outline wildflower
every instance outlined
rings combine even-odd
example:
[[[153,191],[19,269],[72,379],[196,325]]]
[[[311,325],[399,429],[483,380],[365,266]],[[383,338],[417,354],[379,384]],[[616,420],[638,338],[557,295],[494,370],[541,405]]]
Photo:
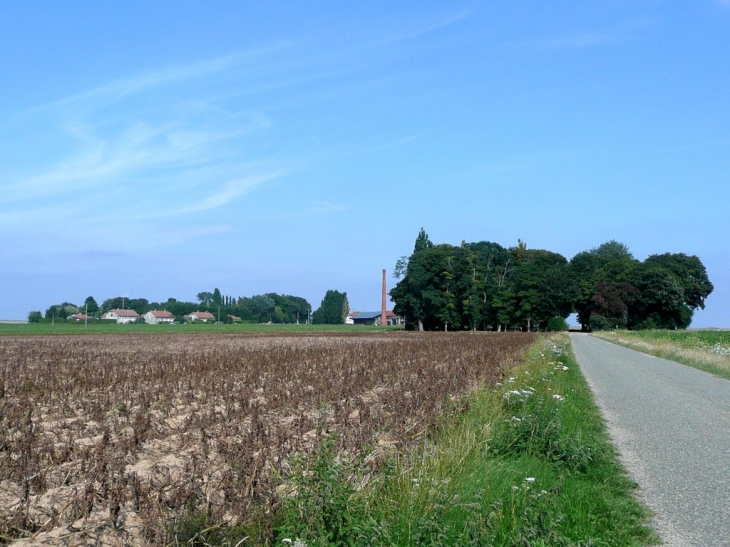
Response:
[[[533,477],[529,477],[525,478],[525,480],[526,482],[531,483],[535,482],[536,479]]]
[[[564,397],[558,394],[554,394],[553,397],[555,399],[559,401],[564,401]]]

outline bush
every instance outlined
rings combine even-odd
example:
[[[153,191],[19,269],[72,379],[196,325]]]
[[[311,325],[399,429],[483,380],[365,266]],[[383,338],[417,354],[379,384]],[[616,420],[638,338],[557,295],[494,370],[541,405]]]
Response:
[[[615,322],[604,316],[599,314],[591,315],[589,322],[590,329],[593,331],[610,330],[615,327]]]
[[[548,320],[546,330],[550,332],[563,332],[568,330],[568,325],[565,319],[561,317],[557,316]]]
[[[28,315],[28,322],[31,323],[40,323],[43,318],[42,313],[39,311],[31,311]]]

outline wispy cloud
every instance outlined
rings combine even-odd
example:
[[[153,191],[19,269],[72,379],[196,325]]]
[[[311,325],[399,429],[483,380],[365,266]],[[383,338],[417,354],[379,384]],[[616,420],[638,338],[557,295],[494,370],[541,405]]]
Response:
[[[197,62],[161,68],[142,72],[104,84],[52,102],[38,106],[28,111],[51,110],[75,104],[91,105],[95,107],[102,103],[114,102],[155,87],[179,83],[204,77],[229,70],[245,62],[250,62],[289,47],[285,41],[272,46],[253,49],[249,51],[226,55]]]
[[[13,176],[0,171],[0,224],[9,229],[42,231],[46,225],[63,225],[69,234],[78,233],[97,241],[97,246],[118,245],[124,239],[132,245],[154,241],[177,241],[179,237],[204,235],[208,232],[172,229],[169,220],[186,216],[208,214],[206,225],[226,225],[225,214],[214,224],[212,212],[229,208],[254,188],[284,176],[285,170],[281,163],[248,151],[254,141],[272,127],[272,121],[258,109],[232,110],[215,99],[215,91],[231,75],[226,72],[267,52],[261,51],[232,55],[182,66],[164,68],[124,78],[24,112],[11,131],[23,126],[24,121],[31,120],[35,131],[40,130],[54,146],[52,154],[39,153],[25,166],[15,166]],[[105,226],[125,226],[122,237],[99,228]],[[204,84],[190,93],[186,90],[198,84]]]

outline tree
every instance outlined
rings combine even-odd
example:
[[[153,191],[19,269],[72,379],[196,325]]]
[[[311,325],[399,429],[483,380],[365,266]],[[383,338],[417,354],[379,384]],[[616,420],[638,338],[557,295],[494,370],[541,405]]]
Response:
[[[638,296],[629,310],[629,328],[638,329],[656,328],[663,329],[683,329],[688,327],[691,322],[693,311],[684,301],[684,294],[682,285],[676,277],[667,270],[650,262],[645,262],[635,269],[632,282],[638,291]]]
[[[99,307],[96,301],[93,296],[89,296],[85,299],[83,308],[85,312],[91,315],[95,314],[99,311]]]
[[[571,314],[575,291],[568,274],[568,261],[562,255],[545,250],[527,250],[525,243],[511,250],[515,257],[515,266],[508,280],[516,296],[513,315],[519,327],[525,330],[546,329],[548,321],[556,316],[564,318]]]
[[[428,249],[434,246],[423,228],[421,228],[415,242],[414,249],[414,254],[420,251]]]
[[[590,330],[590,317],[593,312],[592,303],[598,283],[602,282],[617,286],[630,280],[633,270],[639,263],[630,252],[627,246],[614,240],[611,240],[591,250],[578,253],[570,262],[569,274],[574,284],[576,292],[574,307],[578,314],[578,320],[582,326],[583,330]]]
[[[64,302],[61,304],[53,305],[48,308],[45,313],[45,319],[65,319],[70,316],[79,312],[78,308],[74,305],[68,302]]]
[[[222,296],[220,290],[216,287],[213,292],[211,304],[215,307],[223,306],[222,305]]]
[[[312,314],[312,320],[314,324],[344,324],[346,318],[349,313],[349,305],[346,292],[342,293],[336,290],[328,290],[325,295],[319,308]]]
[[[30,311],[28,315],[28,323],[39,323],[42,319],[43,317],[40,311]]]
[[[267,295],[258,295],[251,298],[248,306],[255,318],[259,322],[268,322],[272,320],[272,314],[276,305],[275,301]]]
[[[214,295],[210,292],[203,291],[197,294],[197,298],[200,304],[209,307],[213,302]]]
[[[714,288],[708,277],[705,267],[697,256],[689,256],[683,253],[666,253],[661,255],[651,255],[645,260],[645,264],[658,266],[671,273],[681,287],[684,303],[692,310],[699,308],[704,309],[704,301],[712,292]]]

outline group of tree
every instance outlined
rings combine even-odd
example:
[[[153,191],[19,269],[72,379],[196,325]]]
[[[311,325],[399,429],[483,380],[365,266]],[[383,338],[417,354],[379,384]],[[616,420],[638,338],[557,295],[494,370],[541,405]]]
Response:
[[[565,318],[575,311],[584,331],[614,328],[644,329],[649,328],[681,329],[689,326],[695,309],[704,307],[704,301],[714,288],[699,257],[672,253],[650,256],[642,262],[634,258],[626,246],[615,241],[610,241],[590,250],[579,253],[570,260],[552,251],[529,248],[520,240],[516,246],[508,248],[492,242],[462,243],[458,246],[432,243],[425,231],[421,229],[411,255],[397,260],[394,276],[401,281],[389,292],[397,313],[405,318],[407,328],[422,330],[551,330],[565,325]]]
[[[73,315],[86,314],[94,318],[101,318],[104,313],[114,309],[132,309],[141,316],[151,310],[164,310],[173,314],[178,322],[183,322],[185,316],[197,311],[208,311],[219,317],[221,322],[228,323],[239,320],[251,323],[306,323],[310,321],[311,306],[307,300],[302,297],[272,293],[247,297],[238,297],[222,296],[219,289],[215,288],[213,292],[202,292],[197,295],[198,302],[179,301],[173,297],[164,302],[151,302],[144,298],[115,297],[104,300],[100,306],[93,297],[89,296],[82,305],[77,305],[67,302],[50,306],[43,315],[40,311],[31,311],[27,317],[30,322],[65,320]]]

